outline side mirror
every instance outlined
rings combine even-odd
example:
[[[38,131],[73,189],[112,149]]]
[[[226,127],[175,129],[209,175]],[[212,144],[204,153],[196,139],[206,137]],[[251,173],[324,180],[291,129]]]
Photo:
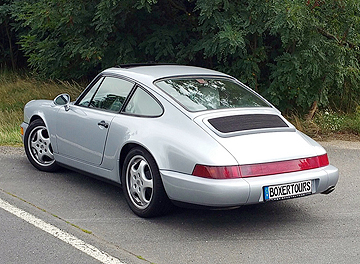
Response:
[[[70,101],[70,96],[67,94],[62,94],[58,95],[53,101],[55,105],[60,106],[65,106],[65,110],[67,111],[71,108],[69,107]]]

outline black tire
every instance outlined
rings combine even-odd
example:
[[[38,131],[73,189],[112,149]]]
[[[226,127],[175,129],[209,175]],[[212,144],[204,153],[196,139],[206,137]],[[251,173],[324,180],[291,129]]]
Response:
[[[37,119],[30,123],[30,124],[26,130],[24,137],[24,146],[27,157],[32,165],[36,168],[42,171],[51,172],[56,171],[59,167],[54,158],[52,148],[48,131],[44,123],[41,119]]]
[[[153,157],[148,152],[141,148],[137,147],[131,150],[127,155],[125,159],[122,171],[122,176],[121,176],[123,191],[127,202],[132,211],[137,215],[144,218],[154,217],[166,214],[170,212],[173,206],[166,193],[163,185],[158,167]]]

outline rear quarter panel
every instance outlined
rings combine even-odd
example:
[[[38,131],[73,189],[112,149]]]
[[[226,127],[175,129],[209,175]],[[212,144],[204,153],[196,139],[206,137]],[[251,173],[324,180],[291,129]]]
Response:
[[[200,127],[166,100],[161,100],[165,110],[162,116],[153,118],[149,117],[140,117],[120,114],[113,119],[108,136],[104,158],[104,166],[111,166],[112,161],[116,155],[118,160],[121,149],[125,144],[132,143],[140,145],[149,151],[155,159],[159,168],[184,173],[191,174],[195,164],[220,165],[235,165],[236,161],[232,155]]]

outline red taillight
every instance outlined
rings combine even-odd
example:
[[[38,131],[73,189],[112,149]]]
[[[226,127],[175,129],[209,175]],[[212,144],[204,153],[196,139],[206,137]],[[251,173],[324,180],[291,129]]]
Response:
[[[239,178],[241,177],[239,169],[239,166],[220,166],[222,167],[214,166],[209,166],[201,165],[197,164],[194,169],[192,175],[207,178],[220,179],[224,179]]]
[[[329,165],[329,162],[327,154],[323,154],[325,155],[318,156],[319,163],[319,167],[324,167]]]
[[[326,154],[319,156],[306,158],[291,160],[266,163],[235,166],[222,166],[220,167],[214,166],[196,165],[192,174],[192,175],[206,178],[221,179],[227,179],[245,177],[251,177],[262,176],[285,173],[307,170],[323,167],[329,165],[328,156]]]

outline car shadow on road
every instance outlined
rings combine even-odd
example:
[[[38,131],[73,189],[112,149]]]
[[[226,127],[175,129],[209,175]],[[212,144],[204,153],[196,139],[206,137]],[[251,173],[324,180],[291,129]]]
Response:
[[[302,217],[306,217],[306,210],[303,210],[301,200],[304,199],[309,199],[306,196],[305,198],[248,205],[233,209],[220,209],[216,210],[206,209],[194,209],[183,207],[174,206],[174,210],[168,215],[148,219],[152,221],[167,222],[167,221],[172,222],[178,219],[184,223],[184,219],[191,221],[197,221],[201,222],[205,219],[205,222],[213,224],[220,223],[223,225],[227,223],[232,224],[235,222],[240,223],[275,222],[288,222],[294,220],[299,221],[299,214]],[[99,195],[96,199],[102,199],[105,193],[111,201],[126,206],[126,202],[122,192],[121,186],[98,178],[76,172],[63,168],[60,173],[66,181],[72,181],[72,184],[78,184],[83,188],[91,188],[92,194],[96,196]]]
[[[263,224],[268,225],[272,223],[277,224],[285,224],[294,221],[299,221],[299,218],[303,218],[312,217],[307,212],[307,210],[298,202],[287,200],[289,201],[282,201],[242,206],[236,209],[220,210],[207,210],[180,208],[176,208],[174,212],[171,215],[162,217],[157,221],[172,222],[179,218],[183,223],[187,222],[188,223],[198,222],[204,225],[209,225],[213,226],[222,225],[220,226],[237,224],[238,225],[256,225]]]

